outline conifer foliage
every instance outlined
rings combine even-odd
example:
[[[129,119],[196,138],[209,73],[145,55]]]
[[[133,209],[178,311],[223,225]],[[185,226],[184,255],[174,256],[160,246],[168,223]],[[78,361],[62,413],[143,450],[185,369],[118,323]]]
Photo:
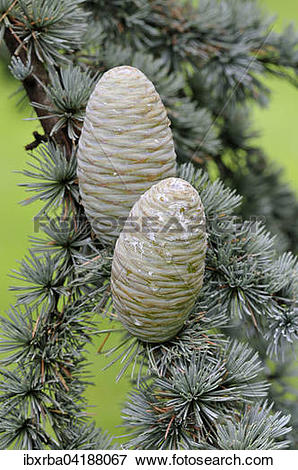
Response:
[[[103,312],[113,319],[111,330],[102,331],[103,349],[113,364],[117,360],[123,365],[117,379],[130,372],[132,389],[123,410],[123,426],[127,429],[124,447],[140,449],[279,449],[297,446],[295,401],[297,394],[289,379],[295,368],[293,353],[298,334],[297,281],[298,267],[296,258],[288,249],[294,250],[298,230],[292,222],[297,219],[297,202],[289,188],[281,184],[279,173],[271,168],[262,151],[250,143],[254,135],[248,118],[250,102],[266,103],[270,95],[261,78],[266,74],[275,75],[297,86],[297,34],[291,26],[280,34],[272,32],[272,20],[265,17],[255,0],[200,0],[198,6],[176,0],[45,0],[0,0],[0,34],[11,55],[10,72],[20,81],[42,126],[43,134],[34,133],[35,140],[27,145],[29,162],[22,172],[28,197],[23,203],[43,202],[35,222],[44,234],[31,237],[31,249],[12,274],[16,303],[1,320],[0,448],[39,449],[105,449],[117,447],[117,441],[96,426],[88,414],[84,393],[90,382],[86,346],[98,333]],[[170,118],[177,159],[176,176],[185,180],[199,193],[206,218],[207,247],[203,285],[183,326],[173,337],[161,342],[143,341],[127,331],[117,322],[111,296],[111,274],[114,246],[93,233],[80,197],[77,167],[77,150],[87,104],[98,80],[109,68],[122,65],[137,67],[154,83]],[[124,336],[117,345],[108,349],[104,337],[120,329]],[[251,216],[262,216],[265,205],[267,226]],[[217,176],[211,179],[207,173],[211,167]]]

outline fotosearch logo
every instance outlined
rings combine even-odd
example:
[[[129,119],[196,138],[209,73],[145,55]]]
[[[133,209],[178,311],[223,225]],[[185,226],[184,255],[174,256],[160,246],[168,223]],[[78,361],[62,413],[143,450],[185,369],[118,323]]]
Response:
[[[160,218],[157,216],[150,216],[134,217],[130,216],[127,218],[121,218],[105,217],[95,218],[93,221],[94,226],[103,226],[106,232],[110,231],[112,232],[117,231],[127,233],[170,233],[195,232],[199,230],[206,231],[206,225],[204,219],[196,217],[186,220],[182,220],[181,218],[173,216]]]
[[[159,233],[180,234],[184,232],[189,233],[197,233],[198,231],[207,232],[205,219],[199,216],[187,219],[182,219],[181,217],[171,216],[162,219],[157,216],[129,217],[128,218],[122,217],[103,216],[93,219],[93,227],[96,227],[99,231],[104,230],[105,233],[123,232],[126,233],[146,233],[157,234]],[[240,216],[224,216],[226,217],[209,218],[208,223],[212,228],[213,231],[226,231],[228,226],[230,233],[236,234],[242,230],[244,223],[249,224],[251,232],[255,232],[260,222],[265,223],[265,217],[254,216],[245,221]],[[88,223],[85,218],[76,218],[70,217],[61,219],[58,215],[51,218],[44,216],[37,216],[33,219],[34,225],[34,233],[38,233],[46,227],[51,227],[52,231],[56,228],[61,233],[64,229],[68,232],[71,225],[81,226],[85,224],[88,230]]]
[[[178,217],[173,216],[161,219],[157,216],[127,217],[129,218],[106,216],[93,218],[92,225],[95,227],[104,229],[104,233],[112,233],[116,231],[120,233],[120,231],[127,233],[176,233],[189,232],[206,231],[206,227],[205,220],[200,217],[195,217],[186,221]],[[50,218],[43,216],[34,217],[34,232],[37,233],[46,226],[55,226],[55,224],[60,231],[61,218],[57,217]],[[62,222],[66,229],[66,227],[73,223],[73,218],[64,218]],[[76,218],[76,226],[80,222],[87,222],[81,218],[81,221]]]

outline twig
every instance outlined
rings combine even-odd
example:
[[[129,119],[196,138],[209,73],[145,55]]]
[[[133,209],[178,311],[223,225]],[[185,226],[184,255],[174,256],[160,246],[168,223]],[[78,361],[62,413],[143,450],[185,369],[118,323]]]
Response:
[[[46,135],[42,135],[38,133],[40,132],[34,131],[33,134],[35,140],[29,144],[28,144],[25,146],[25,150],[30,151],[36,148],[43,142],[44,142],[48,141],[48,137]]]
[[[0,19],[0,23],[2,22],[4,18],[5,18],[15,5],[16,4],[18,0],[14,0],[12,4],[10,5],[6,11],[6,12],[3,13]]]
[[[32,49],[31,55],[32,73],[27,77],[22,82],[30,102],[35,102],[49,107],[51,103],[46,92],[46,86],[49,81],[48,74],[42,62],[38,58]],[[27,62],[27,50],[24,49],[25,47],[20,39],[10,27],[5,29],[4,36],[4,40],[9,51],[12,56],[16,54],[17,50],[18,55],[24,64]],[[46,136],[50,136],[53,128],[57,122],[58,118],[54,116],[49,117],[48,112],[44,109],[34,108],[38,118],[40,118],[40,122]],[[60,129],[54,136],[54,140],[59,144],[65,146],[67,158],[70,158],[72,150],[72,142],[65,129]],[[47,119],[43,119],[46,115]]]

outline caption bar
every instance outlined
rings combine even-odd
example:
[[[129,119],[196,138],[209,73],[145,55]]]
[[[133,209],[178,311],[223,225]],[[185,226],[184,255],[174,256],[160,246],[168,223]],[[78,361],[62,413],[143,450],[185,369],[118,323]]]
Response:
[[[108,468],[134,470],[139,468],[152,469],[174,470],[174,468],[227,469],[240,467],[253,469],[258,468],[267,468],[279,470],[283,468],[290,470],[297,468],[298,451],[285,450],[277,451],[166,451],[103,451],[99,450],[93,451],[18,451],[0,451],[0,460],[2,468],[14,466],[19,469],[41,468],[50,469],[65,468],[69,469]]]

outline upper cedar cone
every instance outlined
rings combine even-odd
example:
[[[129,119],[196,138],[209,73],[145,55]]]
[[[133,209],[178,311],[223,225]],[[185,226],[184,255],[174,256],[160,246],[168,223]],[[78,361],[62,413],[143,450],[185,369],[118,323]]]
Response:
[[[147,342],[163,342],[173,337],[182,327],[194,304],[203,281],[206,246],[205,218],[202,204],[198,193],[194,187],[181,178],[167,178],[151,187],[134,205],[115,246],[112,266],[111,285],[114,307],[120,320],[130,333]]]
[[[165,108],[153,85],[140,70],[129,66],[120,66],[107,71],[100,79],[88,102],[85,119],[78,147],[78,174],[80,191],[85,211],[94,231],[103,243],[113,242],[118,236],[132,206],[139,197],[156,182],[171,176],[175,176],[176,157],[170,124]]]

